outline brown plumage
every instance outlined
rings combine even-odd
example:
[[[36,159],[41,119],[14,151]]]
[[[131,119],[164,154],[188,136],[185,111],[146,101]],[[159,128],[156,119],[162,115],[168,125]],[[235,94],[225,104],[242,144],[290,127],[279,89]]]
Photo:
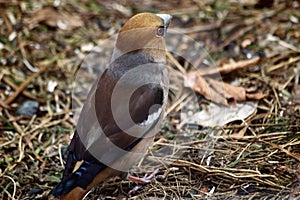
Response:
[[[94,85],[89,93],[88,97],[83,108],[73,137],[71,143],[68,148],[69,152],[62,180],[60,184],[54,189],[54,195],[58,196],[62,199],[71,199],[73,200],[82,199],[86,193],[96,185],[111,177],[119,175],[125,172],[141,158],[153,141],[153,137],[157,133],[162,119],[167,97],[168,89],[168,82],[167,71],[165,67],[165,45],[164,38],[171,16],[164,14],[141,13],[132,17],[122,28],[119,32],[111,63]]]

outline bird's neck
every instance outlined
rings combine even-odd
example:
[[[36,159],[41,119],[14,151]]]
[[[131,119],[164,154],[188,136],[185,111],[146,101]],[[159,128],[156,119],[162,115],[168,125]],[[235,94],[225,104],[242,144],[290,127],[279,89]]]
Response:
[[[163,70],[164,66],[163,68],[165,62],[162,59],[161,62],[156,62],[152,57],[148,57],[147,54],[145,54],[144,50],[139,50],[132,52],[131,52],[124,54],[117,50],[115,50],[112,59],[112,61],[109,67],[109,73],[114,77],[118,79],[130,70],[131,70],[135,68],[136,70],[132,71],[138,74],[138,73],[142,73],[142,70],[144,70],[146,66],[146,68],[151,68],[147,70],[151,73],[154,69],[154,71],[160,70],[159,71]],[[137,70],[141,68],[141,71]]]
[[[130,54],[134,56],[135,57],[140,57],[142,53],[144,55],[141,57],[145,57],[149,62],[158,63],[162,63],[162,64],[166,63],[166,56],[165,49],[148,48],[132,51],[134,52],[124,52],[117,48],[118,47],[114,48],[111,60],[111,64],[112,63],[116,60],[122,57],[126,54],[128,55]]]
[[[146,49],[143,49],[144,54],[146,54],[151,61],[155,63],[160,63],[165,64],[166,62],[166,54],[165,49],[148,48],[144,48]]]

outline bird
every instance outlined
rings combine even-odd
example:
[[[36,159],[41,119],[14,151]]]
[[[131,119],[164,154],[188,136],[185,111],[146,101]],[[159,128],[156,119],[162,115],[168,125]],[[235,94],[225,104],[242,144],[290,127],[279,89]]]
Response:
[[[163,119],[167,101],[169,80],[166,65],[166,33],[172,17],[168,14],[158,14],[145,12],[137,14],[130,18],[121,28],[118,33],[109,65],[93,84],[82,109],[72,138],[68,148],[68,154],[61,181],[53,190],[53,195],[63,200],[71,199],[75,200],[83,199],[88,192],[95,186],[104,182],[110,178],[124,174],[142,157],[153,143],[154,137],[159,130]]]

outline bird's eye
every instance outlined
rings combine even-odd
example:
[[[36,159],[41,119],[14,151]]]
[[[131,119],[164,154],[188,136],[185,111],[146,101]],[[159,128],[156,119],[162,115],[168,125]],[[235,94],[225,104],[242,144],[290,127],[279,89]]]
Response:
[[[165,28],[163,27],[158,27],[156,33],[156,35],[160,37],[164,36],[165,30]]]

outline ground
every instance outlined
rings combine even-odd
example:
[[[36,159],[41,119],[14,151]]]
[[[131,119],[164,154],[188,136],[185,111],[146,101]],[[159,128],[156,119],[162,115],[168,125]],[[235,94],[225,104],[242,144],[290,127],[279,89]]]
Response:
[[[145,157],[129,171],[132,175],[142,176],[159,168],[158,178],[131,195],[133,199],[300,199],[300,87],[299,83],[300,65],[300,1],[258,0],[225,1],[221,0],[191,1],[114,1],[49,1],[41,2],[30,0],[25,2],[13,1],[0,1],[0,148],[0,199],[49,199],[53,188],[61,179],[67,147],[74,129],[78,115],[78,109],[83,103],[87,93],[83,88],[87,88],[96,75],[109,61],[105,60],[110,54],[113,44],[113,37],[130,16],[140,12],[170,13],[173,17],[170,27],[168,66],[170,73],[170,94],[167,115],[153,145]],[[220,102],[215,103],[215,99],[209,99],[194,88],[184,87],[184,76],[195,69],[202,72],[201,64],[217,66],[218,78],[227,83],[238,85],[245,89],[248,95],[245,100],[236,100],[234,96],[224,100],[233,107],[251,101],[255,108],[243,118],[225,123],[221,126],[203,125],[203,121],[196,119],[192,122],[185,119],[190,113],[194,114],[206,109],[212,104],[220,106]],[[94,189],[86,199],[118,199],[128,197],[128,191],[137,185],[133,182],[116,177]],[[251,61],[251,63],[224,73],[219,69],[226,64],[231,66],[242,61]],[[197,66],[185,59],[191,54],[196,55]],[[180,38],[171,38],[172,30],[180,33]],[[199,46],[186,52],[194,43]],[[201,57],[203,52],[207,52],[210,57]],[[250,94],[256,93],[254,102]],[[188,105],[185,110],[179,105]],[[218,113],[222,118],[225,113]]]

